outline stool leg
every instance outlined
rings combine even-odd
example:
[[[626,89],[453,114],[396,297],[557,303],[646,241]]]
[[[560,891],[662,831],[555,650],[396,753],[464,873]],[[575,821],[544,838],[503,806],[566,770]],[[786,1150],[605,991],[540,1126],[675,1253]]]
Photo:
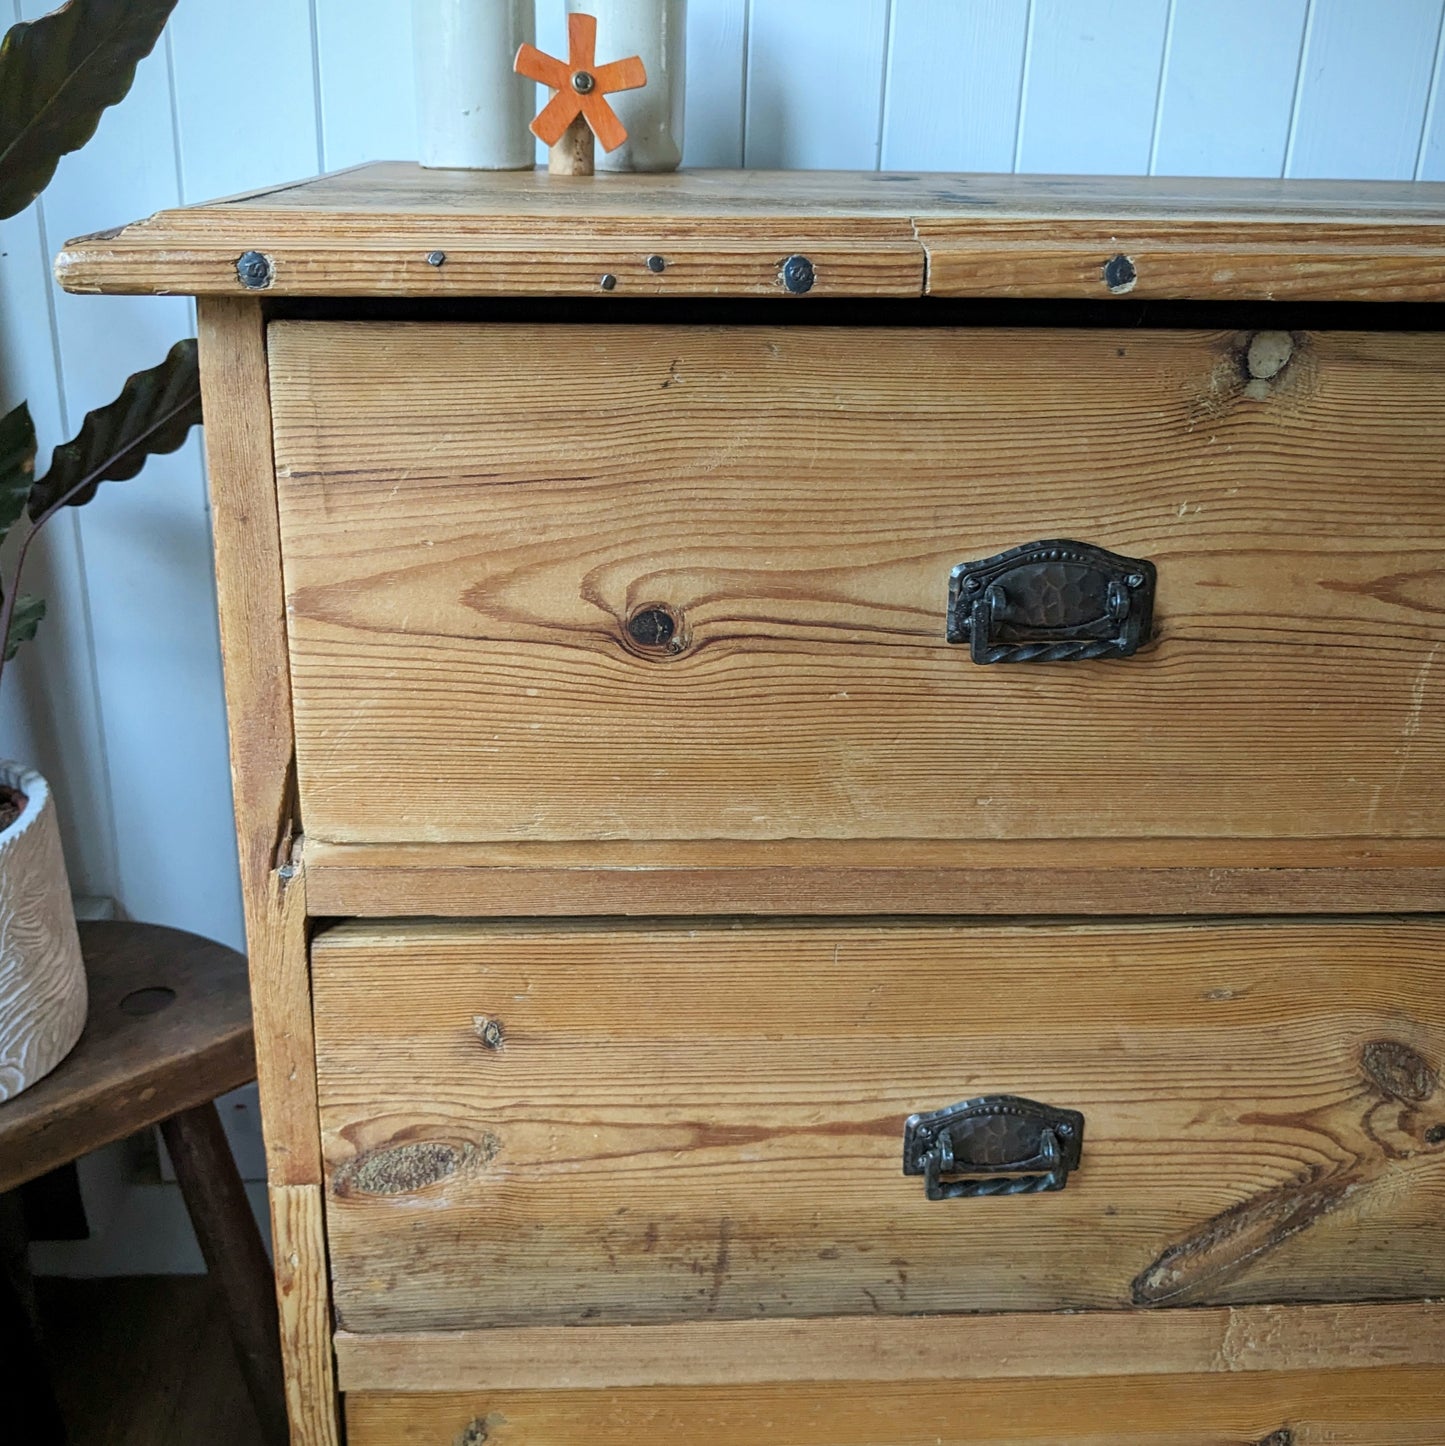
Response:
[[[284,1444],[288,1439],[279,1343],[278,1315],[271,1268],[214,1103],[207,1103],[173,1115],[160,1125],[208,1271],[220,1290],[243,1373],[263,1431],[268,1440]]]

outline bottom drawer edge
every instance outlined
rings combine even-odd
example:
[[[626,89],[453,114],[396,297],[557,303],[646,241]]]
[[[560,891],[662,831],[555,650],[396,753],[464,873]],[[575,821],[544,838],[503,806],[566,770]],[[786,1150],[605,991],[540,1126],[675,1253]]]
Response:
[[[1108,1376],[1061,1381],[1026,1378],[972,1382],[933,1380],[646,1387],[617,1390],[507,1391],[444,1393],[359,1393],[345,1399],[349,1446],[669,1446],[735,1446],[741,1442],[790,1446],[986,1446],[990,1443],[1053,1443],[1057,1446],[1220,1446],[1436,1446],[1445,1436],[1445,1393],[1438,1367],[1392,1367],[1358,1370],[1242,1373],[1223,1380],[1216,1374]]]
[[[766,1386],[788,1383],[962,1381],[1361,1370],[1369,1368],[1445,1368],[1445,1302],[1226,1307],[1092,1312],[704,1321],[660,1325],[552,1326],[459,1331],[361,1334],[340,1331],[335,1337],[339,1389],[348,1392],[450,1392]],[[1444,1373],[1437,1393],[1445,1412]]]

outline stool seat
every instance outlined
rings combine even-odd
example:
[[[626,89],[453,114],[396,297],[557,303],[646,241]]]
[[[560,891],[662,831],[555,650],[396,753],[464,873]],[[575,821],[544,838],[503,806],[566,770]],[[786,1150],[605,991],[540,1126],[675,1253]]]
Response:
[[[0,1192],[16,1187],[78,1157],[212,1099],[256,1078],[246,960],[239,952],[181,930],[135,922],[99,921],[79,925],[90,998],[86,1027],[74,1050],[53,1072],[0,1107]]]

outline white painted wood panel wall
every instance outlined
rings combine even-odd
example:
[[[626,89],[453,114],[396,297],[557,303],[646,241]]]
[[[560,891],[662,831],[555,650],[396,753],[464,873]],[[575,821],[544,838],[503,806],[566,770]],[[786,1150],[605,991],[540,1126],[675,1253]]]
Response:
[[[818,167],[1445,179],[1441,0],[764,0],[690,0],[686,163],[705,166]],[[408,0],[181,0],[163,41],[86,149],[65,160],[40,204],[0,227],[0,407],[28,396],[45,447],[74,432],[86,410],[109,399],[130,370],[155,362],[194,322],[186,300],[68,298],[48,282],[49,259],[65,239],[171,206],[376,159],[416,154]],[[201,450],[195,442],[57,523],[30,583],[50,597],[51,613],[0,705],[0,753],[35,762],[56,786],[76,891],[116,897],[127,914],[242,943]],[[538,43],[561,49],[564,0],[538,0]],[[42,13],[45,0],[0,0],[0,24]]]

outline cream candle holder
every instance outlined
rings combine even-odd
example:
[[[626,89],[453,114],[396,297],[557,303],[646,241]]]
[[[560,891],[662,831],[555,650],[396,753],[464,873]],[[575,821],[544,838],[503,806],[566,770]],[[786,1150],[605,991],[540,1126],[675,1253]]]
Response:
[[[423,167],[494,170],[531,168],[536,147],[529,129],[535,88],[513,72],[512,63],[521,43],[533,41],[535,24],[532,0],[413,0],[413,10],[420,161]]]

